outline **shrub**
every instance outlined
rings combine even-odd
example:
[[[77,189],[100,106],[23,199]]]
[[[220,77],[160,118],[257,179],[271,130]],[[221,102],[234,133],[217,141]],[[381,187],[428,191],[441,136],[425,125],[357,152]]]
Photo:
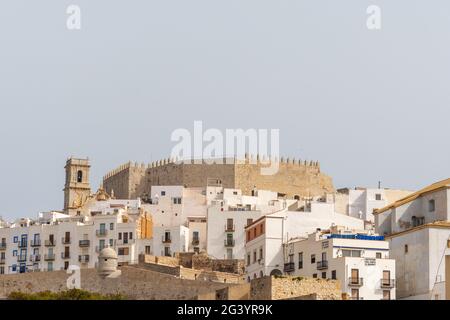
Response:
[[[108,294],[104,295],[99,293],[91,292],[85,290],[75,289],[72,289],[64,291],[58,292],[44,291],[36,293],[26,293],[19,291],[11,292],[8,296],[8,300],[124,300],[127,298],[120,294]]]

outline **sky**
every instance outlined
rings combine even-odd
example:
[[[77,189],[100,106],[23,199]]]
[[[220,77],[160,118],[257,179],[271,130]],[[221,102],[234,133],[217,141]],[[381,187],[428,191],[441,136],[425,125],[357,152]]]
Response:
[[[0,214],[6,219],[35,216],[40,211],[63,209],[64,163],[69,156],[91,158],[91,185],[95,191],[106,172],[128,161],[148,162],[168,157],[174,144],[170,138],[173,131],[181,127],[192,131],[195,119],[202,121],[205,128],[231,129],[242,128],[280,129],[280,153],[286,157],[319,160],[323,172],[331,176],[336,187],[377,186],[415,190],[436,181],[449,177],[450,151],[448,147],[450,108],[450,1],[382,0],[135,0],[125,1],[103,0],[42,0],[38,1],[4,0],[0,5]],[[381,30],[369,30],[366,25],[368,5],[378,5],[381,10]],[[69,30],[66,25],[68,5],[78,5],[81,11],[81,30]]]

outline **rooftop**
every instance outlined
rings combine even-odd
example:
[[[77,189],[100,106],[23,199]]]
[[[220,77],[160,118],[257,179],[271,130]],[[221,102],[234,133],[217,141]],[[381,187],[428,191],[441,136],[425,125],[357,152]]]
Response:
[[[422,189],[403,198],[385,207],[378,209],[374,210],[373,214],[380,214],[389,210],[396,208],[413,201],[426,194],[442,189],[450,188],[450,178],[443,180],[430,185]]]

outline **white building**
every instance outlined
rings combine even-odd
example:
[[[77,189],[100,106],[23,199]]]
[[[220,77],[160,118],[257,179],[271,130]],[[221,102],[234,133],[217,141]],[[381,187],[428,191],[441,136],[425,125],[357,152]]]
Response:
[[[110,200],[108,201],[98,201],[98,206],[94,207],[90,216],[70,216],[57,212],[41,213],[36,221],[29,219],[20,219],[9,226],[0,229],[0,274],[8,274],[35,271],[47,271],[68,269],[69,265],[77,265],[83,268],[94,268],[98,258],[98,253],[105,247],[112,247],[117,251],[120,264],[132,264],[138,262],[138,255],[150,251],[151,239],[142,239],[141,212],[138,207],[139,201],[122,200]]]
[[[433,184],[385,207],[375,211],[375,221],[377,233],[384,235],[390,243],[391,257],[396,260],[397,298],[402,299],[434,299],[438,300],[445,299],[445,255],[450,254],[450,178]]]
[[[388,300],[395,299],[395,260],[389,258],[389,243],[385,241],[383,236],[377,236],[365,231],[355,231],[334,227],[330,230],[311,233],[308,238],[290,240],[284,247],[285,254],[284,273],[291,276],[307,277],[339,280],[341,284],[341,289],[350,299],[359,300],[378,300],[383,299]]]
[[[366,188],[358,187],[354,189],[341,189],[335,194],[328,194],[326,198],[330,201],[335,201],[338,208],[336,211],[342,213],[367,221],[374,222],[374,218],[373,211],[384,207],[390,203],[394,202],[412,193],[411,191],[382,188]]]
[[[242,195],[241,190],[235,189],[212,188],[208,187],[207,192],[209,206],[207,213],[207,251],[210,256],[217,259],[244,259],[245,255],[245,227],[266,214],[283,211],[287,210],[288,205],[297,201],[291,200],[278,199],[278,193],[261,190],[255,190],[252,196],[246,196]]]
[[[270,275],[281,275],[283,272],[285,257],[283,247],[290,239],[301,237],[306,238],[309,234],[314,232],[318,229],[325,229],[329,228],[333,225],[337,225],[360,230],[364,229],[365,225],[363,220],[347,216],[334,211],[334,204],[321,202],[313,202],[308,205],[307,211],[283,211],[266,215],[255,221],[246,227],[246,232],[245,257],[247,264],[246,270],[249,279]]]

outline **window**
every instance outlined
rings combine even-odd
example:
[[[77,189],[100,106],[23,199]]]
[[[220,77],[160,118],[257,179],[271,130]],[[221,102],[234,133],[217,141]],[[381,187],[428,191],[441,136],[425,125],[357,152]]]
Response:
[[[67,270],[69,266],[69,261],[65,261],[64,264],[64,270]]]
[[[311,264],[313,264],[317,261],[316,260],[315,254],[312,254],[311,257]]]
[[[0,266],[0,274],[5,274],[5,270],[3,266]]]
[[[166,194],[166,192],[165,191],[161,191],[161,196],[165,196]]]
[[[299,259],[298,265],[298,269],[302,269],[303,267],[303,252],[300,252],[298,255],[298,261]]]
[[[120,231],[118,234],[118,240],[122,240],[122,234]]]
[[[424,217],[420,217],[412,216],[412,226],[415,227],[422,225],[426,222],[425,221]]]
[[[289,257],[289,263],[294,263],[294,254],[290,254]]]
[[[383,199],[382,198],[381,194],[375,194],[375,200],[379,201]]]
[[[248,254],[247,255],[247,265],[248,267],[251,263],[251,257],[250,253]]]
[[[263,258],[263,248],[261,247],[259,251],[259,259],[262,260]]]
[[[173,204],[181,204],[182,200],[181,197],[174,197],[173,200]]]
[[[132,240],[133,238],[133,232],[129,232],[129,239]]]
[[[127,247],[123,247],[125,248],[119,248],[118,251],[118,255],[122,256],[129,255],[129,248]]]
[[[253,223],[253,219],[247,219],[247,226]]]
[[[237,191],[233,191],[233,195],[238,195],[238,192]]]
[[[378,252],[376,254],[376,259],[381,259],[382,257],[382,253]]]
[[[351,250],[349,250],[343,249],[342,252],[342,256],[345,257],[350,257],[351,255]]]
[[[361,251],[359,250],[352,250],[352,257],[361,257]]]
[[[390,294],[390,290],[383,290],[383,300],[391,300]]]
[[[114,230],[114,223],[110,223],[110,230]]]
[[[353,300],[359,300],[359,289],[352,289],[351,292],[351,296]]]
[[[326,279],[326,272],[322,272],[322,279]]]
[[[77,182],[80,183],[83,181],[83,173],[80,169],[77,173]]]
[[[147,255],[151,254],[151,247],[149,246],[145,246],[145,254],[149,254]]]
[[[257,253],[255,249],[253,252],[253,263],[256,263],[257,257]]]
[[[13,272],[16,272],[17,268],[17,265],[15,264],[13,264],[11,268]]]
[[[435,201],[436,200],[432,199],[428,201],[429,212],[434,212],[435,210]]]
[[[337,275],[336,270],[333,270],[331,274],[331,278],[334,280],[336,280],[337,279]]]
[[[408,246],[406,243],[404,246],[404,250],[405,254],[408,253]]]
[[[18,236],[14,236],[13,239],[13,243],[18,243]]]
[[[317,273],[313,274],[313,278],[317,278],[317,274],[315,274]]]
[[[447,240],[447,248],[450,248],[450,240]]]
[[[113,239],[109,239],[109,246],[112,247],[113,247]]]

